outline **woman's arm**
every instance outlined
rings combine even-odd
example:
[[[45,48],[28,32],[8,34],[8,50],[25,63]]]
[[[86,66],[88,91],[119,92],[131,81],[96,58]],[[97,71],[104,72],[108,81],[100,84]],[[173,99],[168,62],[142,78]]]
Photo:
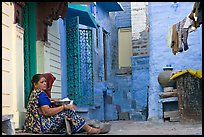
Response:
[[[44,105],[40,107],[42,114],[46,116],[53,116],[58,113],[64,110],[68,110],[69,109],[75,111],[76,107],[75,105],[65,104],[58,107],[52,108],[50,108],[49,105]]]
[[[49,105],[44,105],[40,107],[40,109],[43,115],[48,116],[53,116],[58,113],[64,110],[65,108],[63,105],[58,107],[50,108]]]
[[[52,116],[64,110],[64,107],[63,106],[55,107],[53,108],[50,100],[46,94],[44,93],[46,92],[41,92],[39,95],[38,101],[39,103],[39,112],[44,115],[47,116]]]
[[[64,110],[70,109],[74,111],[74,109],[75,109],[77,108],[73,106],[75,105],[65,104],[61,106],[55,107],[53,108],[51,104],[51,102],[47,95],[43,92],[39,95],[38,102],[39,100],[39,106],[40,110],[39,108],[40,113],[41,113],[46,116],[53,116],[58,113]]]

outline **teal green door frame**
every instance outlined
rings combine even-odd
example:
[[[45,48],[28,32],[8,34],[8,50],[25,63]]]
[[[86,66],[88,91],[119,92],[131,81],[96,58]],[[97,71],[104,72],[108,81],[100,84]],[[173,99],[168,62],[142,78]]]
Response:
[[[66,35],[67,51],[66,49],[67,55],[67,74],[68,92],[68,96],[69,98],[74,100],[76,104],[81,103],[82,94],[81,96],[81,90],[80,79],[81,81],[80,74],[80,56],[79,37],[79,17],[77,16],[69,20],[66,20]]]
[[[26,5],[23,7],[22,12],[22,26],[24,29],[24,89],[25,97],[24,102],[25,100],[25,106],[27,107],[28,98],[32,84],[31,86],[31,80],[33,75],[36,74],[37,70],[36,63],[36,3],[34,2],[26,2]]]
[[[92,30],[90,29],[79,29],[79,16],[75,16],[77,17],[70,18],[69,20],[66,20],[66,36],[67,50],[66,48],[67,56],[67,77],[68,93],[68,97],[73,100],[74,100],[76,104],[87,105],[93,105],[94,103],[94,96],[93,75],[93,70],[92,39]]]

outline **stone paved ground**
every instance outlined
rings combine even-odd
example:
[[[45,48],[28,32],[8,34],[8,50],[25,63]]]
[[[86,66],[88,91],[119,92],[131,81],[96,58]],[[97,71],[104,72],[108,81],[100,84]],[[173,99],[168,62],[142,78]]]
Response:
[[[167,122],[169,121],[164,122],[160,122],[142,121],[112,121],[111,124],[112,124],[111,131],[107,134],[112,135],[202,135],[202,123],[192,124],[182,124],[179,122]]]
[[[103,134],[104,135],[202,135],[202,123],[192,124],[193,123],[183,124],[179,122],[167,122],[169,121],[164,122],[160,122],[144,121],[124,121],[120,120],[122,121],[112,121],[108,122],[111,123],[111,129],[109,133]],[[75,135],[87,135],[84,133],[79,133],[77,134],[72,134]],[[28,133],[26,133],[15,133],[18,135],[24,135]]]

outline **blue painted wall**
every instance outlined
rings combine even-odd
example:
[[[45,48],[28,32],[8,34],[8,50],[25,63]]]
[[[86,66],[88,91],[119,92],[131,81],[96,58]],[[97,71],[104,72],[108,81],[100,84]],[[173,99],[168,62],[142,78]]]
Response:
[[[202,37],[202,27],[198,28],[195,32],[190,33],[188,39],[189,49],[185,52],[179,53],[174,56],[171,50],[167,45],[166,37],[168,29],[168,27],[179,22],[190,13],[193,7],[194,2],[179,2],[177,8],[172,8],[172,2],[149,2],[149,12],[150,32],[149,45],[150,55],[149,62],[150,66],[149,70],[150,80],[149,78],[150,83],[149,92],[149,119],[162,119],[162,113],[160,108],[160,104],[158,102],[159,98],[159,94],[162,90],[157,80],[158,74],[163,70],[162,68],[168,64],[171,64],[174,70],[184,70],[188,68],[197,69],[202,69],[202,45],[201,41]]]
[[[132,97],[131,104],[131,109],[135,110],[131,113],[130,112],[131,118],[131,119],[138,120],[145,120],[147,119],[148,95],[149,77],[149,56],[133,56],[132,59],[132,89],[131,93]]]
[[[61,59],[60,57],[61,61],[61,81],[62,87],[61,85],[62,89],[62,98],[68,97],[67,96],[67,61],[66,57],[67,59],[66,54],[67,54],[66,51],[66,21],[65,21],[60,18],[59,21],[60,38],[60,45]]]
[[[125,75],[117,76],[113,77],[113,83],[115,88],[115,92],[113,94],[113,103],[118,105],[119,107],[120,105],[121,112],[128,112],[131,120],[146,120],[147,101],[148,81],[148,76],[149,58],[147,57],[136,57],[136,56],[131,58],[132,64],[132,75]],[[116,21],[116,25],[117,29],[127,27],[131,27],[131,6],[130,2],[120,2],[120,3],[123,7],[124,11],[117,12],[115,17]],[[113,64],[116,65],[118,68],[118,64]],[[115,71],[117,70],[116,68]]]
[[[123,7],[124,11],[122,11],[116,12],[116,19],[115,17],[116,21],[116,27],[119,28],[127,27],[131,27],[131,6],[130,2],[120,2],[120,3]]]
[[[113,103],[118,105],[119,107],[120,105],[121,112],[129,112],[131,108],[131,92],[132,88],[131,86],[132,84],[131,77],[132,79],[131,75],[114,75],[113,78],[112,77],[115,92],[113,94]],[[119,2],[122,6],[123,7],[123,11],[119,11],[115,13],[115,22],[117,30],[117,34],[119,28],[124,28],[131,27],[131,9],[130,2]],[[117,45],[114,49],[114,52],[112,53],[116,54],[114,60],[118,60],[113,63],[113,65],[114,71],[117,72],[119,68],[118,57],[118,42],[117,40]]]
[[[111,16],[104,8],[100,3],[101,2],[96,2],[96,21],[99,27],[98,30],[98,47],[96,47],[96,36],[95,34],[93,38],[95,46],[94,47],[94,87],[95,101],[95,105],[99,107],[96,109],[90,109],[89,117],[93,119],[104,120],[112,120],[117,119],[116,109],[114,104],[110,104],[106,103],[106,99],[108,88],[108,81],[111,81],[112,71],[112,53],[114,49],[114,45],[116,45],[117,33],[116,34],[117,31],[115,27],[115,23],[114,16]],[[108,80],[106,82],[104,79],[104,46],[103,35],[103,31],[104,29],[107,33],[106,38],[106,47],[107,67],[107,76]],[[111,89],[110,92],[112,91]]]
[[[111,16],[111,13],[105,10],[103,6],[101,6],[100,2],[96,2],[96,21],[99,26],[99,30],[98,28],[99,33],[99,37],[98,42],[99,40],[98,47],[96,50],[97,52],[97,57],[98,65],[96,69],[98,69],[99,80],[104,80],[104,52],[103,47],[104,49],[103,36],[103,31],[104,29],[107,33],[106,38],[106,45],[107,63],[107,77],[110,78],[112,74],[112,67],[111,69],[112,63],[112,54],[114,49],[111,47],[114,47],[116,45],[117,35],[117,31],[115,27],[115,20],[114,16]]]

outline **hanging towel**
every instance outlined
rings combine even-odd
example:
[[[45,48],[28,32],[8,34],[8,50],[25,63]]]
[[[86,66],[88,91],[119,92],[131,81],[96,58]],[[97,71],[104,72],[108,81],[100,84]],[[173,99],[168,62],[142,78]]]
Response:
[[[186,19],[185,23],[183,27],[184,29],[188,29],[188,33],[190,33],[196,30],[196,29],[197,28],[193,27],[193,23],[194,23],[192,19],[189,18],[190,13],[186,18]]]
[[[178,51],[178,34],[176,30],[176,26],[175,23],[172,27],[172,39],[171,46],[173,54],[174,54],[175,56]]]
[[[189,29],[191,25],[192,27],[193,24],[193,19],[192,21],[189,17],[190,14],[188,14],[188,17],[187,15],[185,23],[183,27],[184,28]]]
[[[176,24],[176,30],[178,34],[178,44],[179,52],[182,52],[183,50],[183,44],[184,46],[184,50],[187,50],[188,48],[187,38],[188,36],[188,29],[184,29],[183,27],[186,21],[187,16],[186,18],[185,16],[185,18]]]
[[[194,2],[193,8],[189,16],[190,19],[193,20],[193,25],[192,25],[194,29],[195,29],[200,26],[199,22],[198,21],[198,10],[200,3],[201,2]],[[202,17],[202,12],[201,15]]]
[[[167,45],[170,49],[171,48],[172,36],[172,32],[173,26],[169,26],[166,39],[167,41]]]

